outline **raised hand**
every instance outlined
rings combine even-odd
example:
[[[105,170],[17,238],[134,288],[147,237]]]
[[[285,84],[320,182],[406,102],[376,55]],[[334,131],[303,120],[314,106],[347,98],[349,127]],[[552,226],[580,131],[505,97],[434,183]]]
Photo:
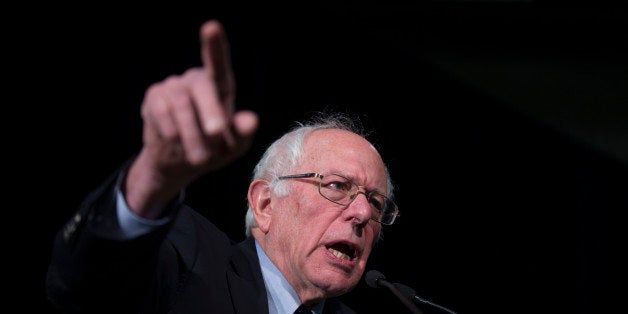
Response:
[[[126,200],[132,211],[145,218],[157,218],[162,214],[165,204],[178,194],[180,190],[200,176],[225,165],[241,155],[248,149],[258,126],[258,116],[252,111],[236,111],[234,103],[235,97],[235,80],[230,62],[229,47],[225,32],[218,21],[207,21],[201,27],[200,32],[202,67],[188,69],[181,75],[173,75],[160,82],[151,85],[145,93],[141,111],[143,122],[143,147],[129,170],[123,189]]]

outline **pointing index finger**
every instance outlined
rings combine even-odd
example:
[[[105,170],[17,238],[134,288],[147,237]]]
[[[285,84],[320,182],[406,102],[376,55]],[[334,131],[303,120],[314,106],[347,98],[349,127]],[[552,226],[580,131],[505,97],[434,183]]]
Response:
[[[218,21],[212,20],[202,24],[200,35],[201,47],[201,56],[204,69],[208,75],[209,79],[214,81],[220,100],[230,113],[233,104],[235,92],[235,84],[233,72],[231,66],[229,44],[224,29]]]

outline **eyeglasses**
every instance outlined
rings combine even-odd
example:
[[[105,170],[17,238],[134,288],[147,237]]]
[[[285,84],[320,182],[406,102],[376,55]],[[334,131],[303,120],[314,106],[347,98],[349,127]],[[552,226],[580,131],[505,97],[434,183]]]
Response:
[[[371,219],[384,225],[392,225],[396,218],[401,215],[395,203],[384,195],[375,191],[360,191],[358,185],[348,178],[337,174],[332,174],[324,175],[317,173],[307,173],[303,174],[296,174],[277,177],[277,180],[305,178],[318,178],[318,190],[321,196],[334,203],[345,206],[349,205],[360,193],[365,195],[371,207],[372,211]]]

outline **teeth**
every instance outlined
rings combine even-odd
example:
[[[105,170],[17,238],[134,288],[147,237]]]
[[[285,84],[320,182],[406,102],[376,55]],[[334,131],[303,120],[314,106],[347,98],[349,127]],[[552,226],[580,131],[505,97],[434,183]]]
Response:
[[[345,260],[350,260],[350,256],[344,253],[339,251],[332,248],[328,248],[328,249],[332,254],[338,258]]]

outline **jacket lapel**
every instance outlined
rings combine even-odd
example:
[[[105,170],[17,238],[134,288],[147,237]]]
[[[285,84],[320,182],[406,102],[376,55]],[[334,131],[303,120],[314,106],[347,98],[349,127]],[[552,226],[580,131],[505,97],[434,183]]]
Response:
[[[267,295],[255,247],[254,238],[250,237],[236,246],[231,257],[229,268],[227,271],[227,280],[229,287],[235,312],[241,314],[268,314],[268,306]]]

